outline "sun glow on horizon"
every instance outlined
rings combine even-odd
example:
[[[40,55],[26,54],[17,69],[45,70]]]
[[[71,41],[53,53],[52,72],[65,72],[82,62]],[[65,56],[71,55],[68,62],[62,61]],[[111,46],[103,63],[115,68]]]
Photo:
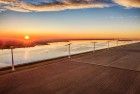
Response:
[[[24,38],[25,40],[29,40],[30,38],[30,36],[29,35],[25,35]]]

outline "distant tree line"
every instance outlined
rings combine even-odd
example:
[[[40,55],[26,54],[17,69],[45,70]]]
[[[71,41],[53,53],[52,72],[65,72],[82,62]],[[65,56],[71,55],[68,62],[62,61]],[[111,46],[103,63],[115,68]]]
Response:
[[[48,45],[48,42],[46,41],[33,41],[29,42],[31,41],[27,42],[19,41],[12,40],[4,41],[0,40],[0,49],[9,49],[12,45],[14,48],[18,48],[29,47],[33,47],[37,45]]]

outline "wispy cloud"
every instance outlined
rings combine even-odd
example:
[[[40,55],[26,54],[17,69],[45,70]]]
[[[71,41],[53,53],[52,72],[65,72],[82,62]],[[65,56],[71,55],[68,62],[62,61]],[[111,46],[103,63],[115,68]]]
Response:
[[[34,12],[45,11],[57,11],[69,9],[75,9],[90,8],[100,8],[109,7],[111,4],[108,3],[108,0],[0,0],[0,7],[1,9],[10,10],[24,12],[29,12],[36,11]]]
[[[33,12],[49,11],[59,11],[69,9],[75,9],[92,8],[98,8],[111,7],[113,5],[117,4],[127,7],[138,7],[139,9],[140,5],[140,0],[0,0],[0,9],[1,11],[10,10],[22,12],[31,12],[35,11]]]
[[[140,8],[140,0],[115,0],[113,1],[120,5],[128,8]]]

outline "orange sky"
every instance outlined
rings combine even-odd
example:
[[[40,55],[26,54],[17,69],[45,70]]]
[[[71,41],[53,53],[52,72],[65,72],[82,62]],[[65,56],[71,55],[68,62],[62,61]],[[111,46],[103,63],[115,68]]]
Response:
[[[111,33],[113,32],[95,32],[93,33],[89,32],[85,33],[87,32],[79,33],[60,33],[56,32],[55,34],[55,32],[51,33],[30,33],[32,32],[28,33],[30,32],[27,33],[23,32],[25,33],[13,32],[15,33],[11,32],[1,32],[0,37],[2,39],[21,39],[21,40],[25,38],[23,37],[27,35],[30,36],[32,40],[45,39],[87,39],[94,38],[92,39],[100,38],[98,39],[102,38],[100,39],[106,38],[104,39],[113,38],[117,38],[115,39],[122,38],[137,39],[139,39],[139,34],[140,36],[139,32],[135,33],[137,32],[134,33],[130,32],[125,33],[127,32],[116,33],[118,32]]]

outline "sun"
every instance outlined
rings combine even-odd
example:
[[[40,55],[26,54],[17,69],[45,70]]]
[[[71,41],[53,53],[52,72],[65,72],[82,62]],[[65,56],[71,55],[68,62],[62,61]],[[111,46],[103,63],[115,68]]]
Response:
[[[24,38],[25,40],[29,40],[30,38],[30,36],[29,35],[25,35]]]

